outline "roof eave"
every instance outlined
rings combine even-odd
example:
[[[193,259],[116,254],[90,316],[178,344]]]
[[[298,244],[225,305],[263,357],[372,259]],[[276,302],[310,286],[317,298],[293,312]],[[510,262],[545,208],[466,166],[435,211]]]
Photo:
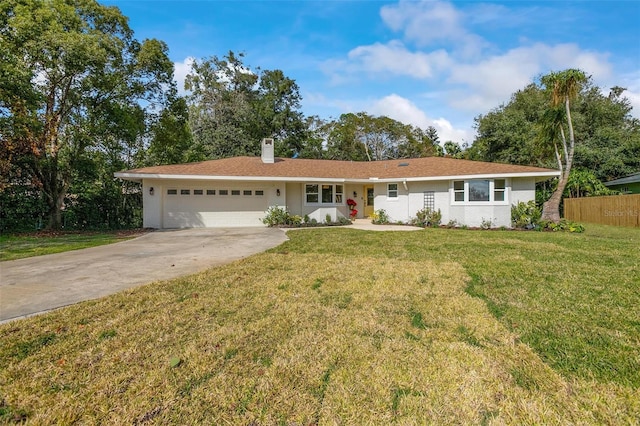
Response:
[[[546,171],[542,172],[524,172],[469,174],[430,176],[414,177],[400,177],[380,178],[376,177],[362,178],[307,177],[297,176],[284,177],[274,176],[231,176],[197,175],[150,173],[141,173],[119,172],[114,173],[115,177],[127,180],[140,181],[143,179],[163,179],[186,180],[208,180],[215,181],[219,180],[236,181],[260,181],[283,182],[335,182],[352,183],[391,182],[404,181],[408,182],[475,179],[530,177],[536,178],[536,180],[545,180],[554,177],[560,176],[560,171]]]

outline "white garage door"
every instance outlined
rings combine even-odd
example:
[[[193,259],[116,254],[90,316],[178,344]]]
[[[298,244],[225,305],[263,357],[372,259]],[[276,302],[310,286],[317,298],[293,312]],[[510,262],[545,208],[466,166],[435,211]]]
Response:
[[[261,220],[265,215],[267,208],[267,196],[264,189],[255,187],[217,187],[213,188],[201,187],[182,187],[169,188],[165,190],[163,212],[163,228],[221,227],[236,226],[264,226]]]

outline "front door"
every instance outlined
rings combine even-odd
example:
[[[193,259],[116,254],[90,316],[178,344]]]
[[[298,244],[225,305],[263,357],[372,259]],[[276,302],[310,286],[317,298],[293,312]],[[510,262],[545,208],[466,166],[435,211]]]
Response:
[[[374,186],[364,186],[364,216],[367,217],[371,216],[374,212]]]

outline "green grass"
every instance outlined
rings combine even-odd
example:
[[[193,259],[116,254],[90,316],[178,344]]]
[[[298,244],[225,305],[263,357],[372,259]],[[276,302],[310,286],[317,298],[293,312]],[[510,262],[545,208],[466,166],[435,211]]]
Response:
[[[22,258],[51,254],[109,244],[129,239],[140,235],[141,231],[114,231],[101,233],[87,232],[49,233],[30,234],[0,235],[0,261],[14,260]]]
[[[414,232],[366,232],[350,229],[317,229],[289,233],[290,241],[268,252],[192,276],[154,284],[0,326],[0,423],[24,421],[31,424],[103,423],[198,424],[634,424],[640,417],[640,280],[640,230],[589,225],[585,234],[430,229]]]

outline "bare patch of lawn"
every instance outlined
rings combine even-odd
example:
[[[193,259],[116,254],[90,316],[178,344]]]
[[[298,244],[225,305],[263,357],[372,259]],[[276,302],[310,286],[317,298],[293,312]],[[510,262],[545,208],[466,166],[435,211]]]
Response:
[[[604,376],[571,354],[577,345],[567,345],[565,351],[575,371],[565,370],[535,337],[543,334],[562,347],[564,328],[558,325],[580,322],[585,330],[597,328],[601,314],[584,314],[588,298],[593,298],[591,312],[604,309],[613,322],[607,330],[611,351],[633,350],[638,365],[639,330],[619,325],[638,314],[612,305],[637,302],[638,293],[628,294],[626,288],[637,281],[637,260],[592,264],[598,250],[627,250],[637,242],[637,235],[622,237],[438,230],[410,233],[369,233],[345,229],[326,229],[292,233],[291,241],[269,252],[196,275],[152,285],[0,326],[0,420],[16,418],[35,424],[101,423],[208,424],[417,424],[422,423],[485,424],[634,423],[640,416],[640,401],[633,371]],[[614,282],[611,300],[597,298],[589,281],[604,276],[606,271],[617,276],[632,273],[631,279]],[[566,270],[563,259],[584,256],[584,268],[570,267],[568,276],[557,276],[557,270]],[[564,299],[580,292],[587,292],[576,308]],[[545,308],[546,315],[529,315]],[[562,302],[549,300],[554,292]]]

